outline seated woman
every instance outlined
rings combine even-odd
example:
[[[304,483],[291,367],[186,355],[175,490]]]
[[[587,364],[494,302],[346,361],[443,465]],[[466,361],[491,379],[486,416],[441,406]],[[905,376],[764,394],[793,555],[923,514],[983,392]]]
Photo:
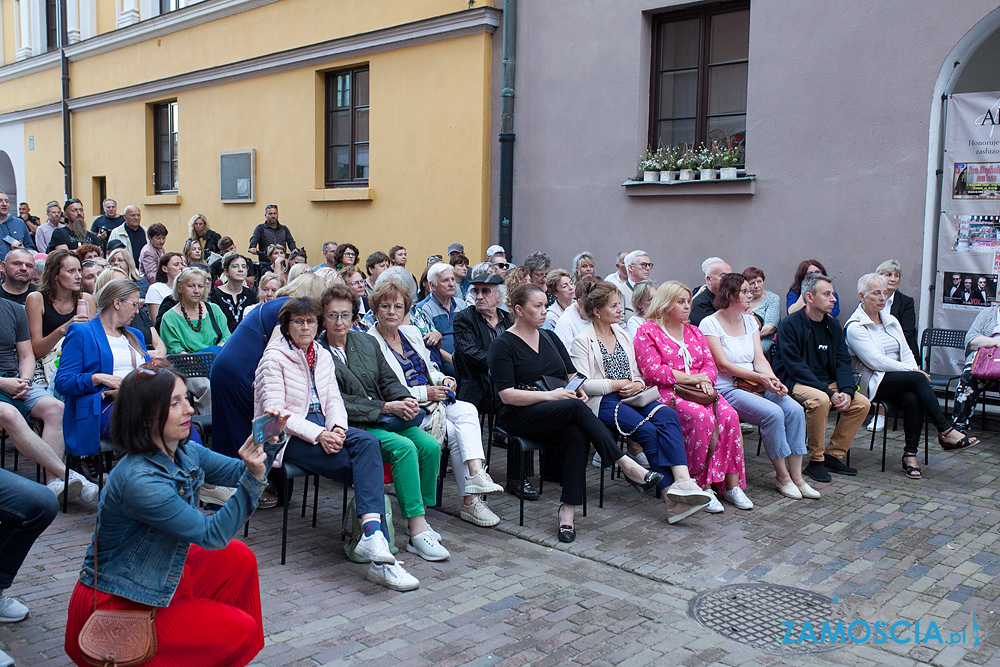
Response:
[[[774,342],[774,338],[781,315],[779,297],[776,293],[768,291],[764,286],[765,275],[759,268],[749,267],[742,272],[749,285],[751,292],[751,298],[748,310],[759,319],[760,327],[760,338],[763,351],[767,353]]]
[[[351,265],[356,265],[358,258],[360,255],[358,248],[354,245],[350,243],[341,243],[334,252],[334,260],[337,269],[341,269],[346,266]]]
[[[657,287],[653,281],[647,279],[636,283],[632,292],[632,307],[634,314],[626,321],[626,326],[630,341],[634,339],[639,327],[646,321],[645,316],[651,303]]]
[[[142,306],[142,301],[140,300],[140,306],[130,321],[125,324],[142,333],[142,339],[146,341],[146,351],[150,357],[165,357],[166,349],[155,328],[152,320],[146,308]],[[109,267],[98,276],[95,282],[95,294],[99,303],[102,289],[110,282],[117,279],[128,279],[127,275],[116,267]]]
[[[756,319],[747,312],[753,293],[743,273],[722,274],[714,303],[717,312],[701,321],[700,328],[704,335],[718,371],[716,388],[739,415],[740,420],[759,427],[766,452],[775,470],[775,486],[782,495],[793,499],[819,499],[820,495],[802,478],[802,456],[807,453],[805,434],[805,415],[802,406],[788,395],[788,390],[777,378],[764,356]],[[759,394],[735,386],[738,378],[762,385],[763,393]]]
[[[282,282],[280,276],[272,272],[267,272],[261,277],[257,294],[257,302],[247,306],[243,314],[245,318],[258,306],[274,299],[278,290],[282,287]]]
[[[159,223],[155,223],[150,225],[147,231],[148,240],[145,246],[141,249],[138,260],[138,268],[146,279],[151,282],[155,280],[156,273],[159,259],[162,255],[165,244],[168,231],[165,226]]]
[[[270,266],[269,270],[282,277],[282,281],[287,285],[287,275],[289,267],[284,247],[280,245],[272,245],[267,248],[266,256]],[[221,260],[218,266],[221,274]],[[262,266],[261,271],[267,267]]]
[[[383,356],[399,382],[407,386],[410,393],[428,413],[421,424],[426,430],[437,430],[433,423],[444,423],[456,483],[464,501],[463,510],[476,525],[495,526],[500,520],[478,496],[503,492],[503,488],[492,480],[484,466],[485,457],[478,412],[472,404],[455,400],[456,381],[446,376],[432,363],[419,331],[414,327],[400,324],[411,305],[409,291],[391,280],[379,285],[369,296],[370,303],[378,318],[377,323],[368,332],[376,340]],[[412,537],[408,550],[432,561],[448,557],[447,550],[434,540],[429,544],[420,538],[421,534]],[[431,499],[436,494],[436,484]]]
[[[57,346],[66,334],[71,323],[89,321],[96,311],[96,305],[93,296],[81,291],[81,262],[71,251],[59,249],[54,251],[47,256],[39,290],[27,295],[24,306],[28,321],[32,351],[45,370],[46,380],[51,382],[55,371],[55,362],[58,357]],[[80,314],[78,302],[81,298],[85,303],[86,311]]]
[[[70,600],[64,649],[77,666],[89,665],[79,648],[79,633],[96,606],[102,609],[145,611],[155,607],[156,655],[147,666],[199,665],[246,666],[264,646],[256,556],[244,543],[230,539],[255,510],[276,445],[257,445],[249,438],[239,450],[240,459],[224,457],[190,441],[192,408],[187,400],[184,377],[163,361],[155,360],[126,375],[116,396],[111,423],[112,440],[126,453],[111,472],[99,506],[100,521]],[[197,507],[203,481],[235,487],[235,493],[220,511],[206,516]],[[279,415],[281,427],[288,414]]]
[[[204,264],[208,264],[205,260],[205,254],[200,243],[193,239],[187,239],[184,244],[182,254],[187,265]]]
[[[585,276],[577,281],[574,289],[576,301],[573,307],[566,310],[555,326],[553,330],[565,348],[571,347],[573,339],[586,328],[588,321],[583,305],[589,291],[599,282],[598,278],[591,276]],[[512,294],[513,289],[508,289],[508,295]],[[512,271],[508,273],[508,283],[509,277]]]
[[[135,281],[140,289],[140,298],[145,299],[150,284],[136,267],[131,253],[122,245],[108,251],[107,258],[109,265],[119,268],[127,274],[129,278]]]
[[[875,273],[884,276],[887,282],[887,298],[886,305],[883,309],[897,319],[903,331],[908,346],[916,360],[920,355],[917,334],[917,328],[915,304],[913,298],[904,294],[897,289],[901,278],[901,263],[893,258],[879,264],[876,268]]]
[[[583,251],[574,257],[573,262],[573,279],[574,283],[584,276],[595,276],[596,272],[596,265],[593,255],[588,251]]]
[[[358,313],[358,295],[344,285],[334,285],[325,292],[322,299],[326,333],[318,340],[333,353],[337,380],[349,419],[376,436],[381,444],[382,461],[391,465],[397,499],[411,537],[428,533],[427,538],[440,539],[425,520],[425,506],[435,503],[437,477],[440,459],[440,446],[436,439],[419,426],[420,406],[407,387],[399,382],[372,336],[352,330],[351,323]]]
[[[219,306],[225,316],[227,325],[230,332],[234,331],[244,316],[245,311],[248,306],[256,302],[257,298],[255,291],[247,285],[248,261],[237,253],[231,253],[223,258],[223,275],[225,279],[222,285],[213,289],[210,295],[210,301]]]
[[[636,364],[632,340],[619,325],[622,311],[618,286],[602,280],[590,291],[584,302],[591,324],[574,339],[570,352],[574,366],[588,377],[581,388],[589,396],[588,405],[606,426],[639,443],[646,455],[650,468],[663,476],[657,487],[666,490],[663,498],[667,505],[668,523],[673,524],[707,506],[712,498],[691,479],[686,462],[682,432],[676,411],[654,400],[641,407],[632,407],[621,400],[640,394],[646,389]]]
[[[145,297],[146,305],[154,322],[158,321],[159,310],[162,304],[167,301],[167,310],[177,304],[172,297],[175,279],[187,265],[182,255],[172,252],[166,253],[159,259],[155,281],[150,285]]]
[[[261,415],[271,408],[290,411],[286,427],[290,439],[276,457],[274,465],[279,468],[285,460],[327,478],[354,484],[355,500],[363,531],[354,553],[370,560],[369,580],[399,590],[411,590],[417,587],[417,580],[404,572],[390,551],[386,536],[388,532],[384,516],[384,493],[382,464],[378,439],[366,431],[348,426],[348,418],[335,377],[335,368],[330,352],[315,340],[322,312],[318,302],[303,297],[286,300],[278,314],[278,325],[273,332],[255,374],[255,415]],[[387,577],[386,566],[393,567],[392,577],[406,582],[392,581]]]
[[[979,442],[949,424],[943,415],[926,373],[919,368],[908,346],[899,321],[884,310],[888,290],[886,278],[876,273],[870,273],[861,277],[858,282],[860,304],[845,325],[848,346],[856,359],[855,370],[861,373],[860,390],[873,401],[885,401],[902,406],[904,426],[904,451],[902,459],[902,470],[908,478],[919,479],[922,473],[917,461],[917,453],[925,418],[929,417],[937,430],[940,444],[944,450],[964,449]],[[994,317],[992,324],[996,323],[994,309],[987,309]],[[955,397],[962,395],[960,384]],[[957,397],[955,414],[959,415]]]
[[[828,275],[823,265],[815,259],[802,260],[798,266],[794,275],[793,282],[786,295],[786,309],[788,314],[792,314],[805,306],[805,303],[801,294],[801,285],[802,281],[808,274],[818,272],[825,276]],[[839,296],[834,292],[835,303],[833,309],[830,314],[831,317],[837,318],[840,312],[839,301]]]
[[[655,294],[648,315],[648,321],[640,327],[634,340],[637,365],[646,383],[658,387],[663,401],[675,408],[680,416],[688,463],[699,486],[710,490],[713,485],[724,488],[722,497],[740,509],[750,510],[754,506],[743,491],[746,485],[739,416],[722,396],[718,397],[715,407],[679,398],[675,390],[677,384],[712,396],[716,394],[714,386],[718,373],[712,354],[701,330],[688,323],[691,309],[691,290],[677,281],[669,281],[660,285]],[[705,511],[716,513],[725,511],[718,499],[714,496]]]
[[[408,314],[403,318],[402,325],[414,325],[421,333],[423,342],[430,352],[432,360],[440,367],[443,363],[440,347],[443,337],[441,333],[435,329],[433,322],[421,309],[416,306],[416,282],[412,279],[412,275],[402,266],[393,266],[382,272],[376,280],[375,286],[388,281],[394,281],[408,292],[413,303]],[[376,322],[376,312],[370,309],[359,321],[359,325],[354,328],[367,332]]]
[[[554,302],[548,307],[545,322],[542,329],[554,330],[557,322],[566,310],[574,304],[575,294],[575,285],[568,271],[561,269],[554,269],[547,274],[546,281],[546,290],[555,297]]]
[[[546,296],[544,291],[532,284],[522,284],[512,291],[510,298],[515,323],[495,340],[488,350],[489,369],[501,402],[497,421],[510,435],[563,444],[562,491],[558,519],[558,539],[562,542],[574,542],[576,534],[574,519],[576,505],[582,504],[584,497],[585,469],[591,441],[607,465],[618,464],[630,482],[639,490],[652,490],[664,479],[660,473],[648,471],[620,451],[607,428],[587,405],[583,391],[572,392],[564,387],[541,391],[536,383],[547,377],[564,381],[577,371],[561,341],[551,333],[540,329],[546,315]],[[508,471],[515,456],[512,446],[508,451]]]
[[[215,254],[221,254],[221,250],[220,245],[221,237],[218,233],[211,229],[205,216],[199,213],[191,217],[188,222],[189,232],[189,240],[193,241],[201,247],[202,251],[202,262],[210,255]]]

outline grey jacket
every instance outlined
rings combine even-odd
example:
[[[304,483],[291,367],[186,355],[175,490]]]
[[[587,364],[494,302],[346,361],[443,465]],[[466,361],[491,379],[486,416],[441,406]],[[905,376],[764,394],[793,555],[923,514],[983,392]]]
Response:
[[[378,421],[383,406],[387,401],[401,400],[411,396],[410,390],[400,382],[386,360],[375,339],[371,335],[349,330],[345,348],[347,363],[343,362],[338,354],[331,351],[334,360],[336,377],[351,426],[362,428],[373,425]],[[330,350],[325,334],[318,342]]]

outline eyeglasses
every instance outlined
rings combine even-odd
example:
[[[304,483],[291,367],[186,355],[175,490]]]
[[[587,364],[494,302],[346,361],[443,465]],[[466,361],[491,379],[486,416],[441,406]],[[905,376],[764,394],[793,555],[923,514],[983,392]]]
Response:
[[[642,262],[638,264],[638,266],[643,269],[649,269],[653,268],[654,264],[651,262]]]
[[[339,320],[350,321],[353,317],[353,312],[330,312],[325,314],[325,318],[331,322],[335,322]]]
[[[496,267],[503,270],[507,270],[509,268],[509,264],[506,262],[496,262],[491,264],[491,266]]]
[[[357,281],[348,282],[347,285],[351,287],[356,287],[364,284],[364,280],[355,280]]]
[[[481,287],[483,288],[472,287],[471,292],[475,295],[480,295],[487,296],[493,292],[493,287]]]
[[[382,311],[388,312],[391,310],[401,313],[405,311],[405,306],[399,303],[395,304],[391,304],[386,302],[383,302],[378,305],[379,310]]]
[[[141,365],[136,368],[136,374],[133,386],[137,386],[138,382],[140,378],[156,376],[160,370],[173,368],[172,363],[165,359],[159,358],[155,358]]]
[[[316,326],[318,322],[316,319],[306,319],[299,318],[291,320],[291,324],[295,325],[295,326],[300,328],[308,326]]]
[[[138,300],[134,301],[126,300],[121,300],[121,303],[132,305],[133,309],[138,310],[140,307],[140,301]]]
[[[753,294],[753,291],[750,289],[740,289],[740,294],[744,295],[748,295],[748,296]]]

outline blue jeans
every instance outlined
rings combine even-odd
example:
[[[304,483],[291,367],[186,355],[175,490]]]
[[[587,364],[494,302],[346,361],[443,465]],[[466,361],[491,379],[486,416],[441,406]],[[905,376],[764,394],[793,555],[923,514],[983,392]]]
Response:
[[[789,395],[780,397],[767,390],[763,397],[754,393],[732,387],[727,389],[719,389],[722,395],[737,412],[741,420],[759,427],[767,456],[771,460],[777,460],[792,455],[805,455],[807,451],[805,435],[806,431],[805,414],[801,405]]]
[[[377,514],[382,516],[382,533],[388,538],[388,527],[385,523],[384,482],[380,441],[375,436],[364,430],[349,426],[343,448],[338,452],[328,455],[319,444],[309,443],[297,437],[290,438],[284,453],[284,459],[321,476],[341,482],[353,483],[355,490],[355,502],[358,515]],[[313,412],[307,418],[314,423],[323,424],[323,416]]]
[[[630,432],[658,405],[662,405],[650,419],[643,424],[629,437],[639,443],[647,457],[650,469],[663,474],[663,479],[658,485],[660,489],[670,486],[674,480],[669,466],[687,465],[682,432],[678,415],[674,409],[655,401],[637,410],[621,402],[618,411],[617,422],[624,432]],[[598,418],[616,434],[619,434],[615,424],[615,408],[620,402],[620,395],[615,392],[602,397]]]
[[[55,495],[46,487],[7,470],[0,468],[0,591],[8,589],[34,542],[53,520],[58,512],[59,505]]]

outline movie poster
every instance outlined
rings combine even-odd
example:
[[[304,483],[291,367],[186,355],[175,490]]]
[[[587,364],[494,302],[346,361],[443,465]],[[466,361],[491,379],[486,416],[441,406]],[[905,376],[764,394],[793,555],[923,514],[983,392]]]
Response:
[[[953,199],[997,199],[1000,195],[1000,163],[994,162],[963,162],[954,164]]]

